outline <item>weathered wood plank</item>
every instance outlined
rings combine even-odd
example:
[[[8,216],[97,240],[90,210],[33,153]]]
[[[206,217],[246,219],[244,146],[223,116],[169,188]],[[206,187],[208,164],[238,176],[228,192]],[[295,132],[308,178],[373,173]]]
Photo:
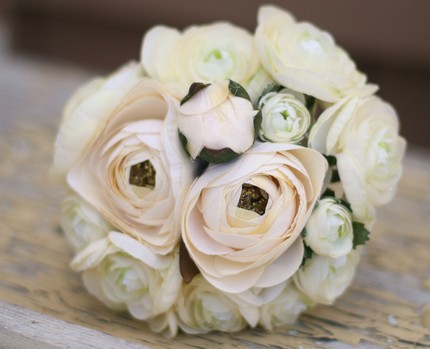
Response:
[[[85,327],[67,323],[52,317],[11,304],[0,302],[0,348],[21,349],[58,349],[62,348],[115,349],[121,348],[138,349],[150,349],[146,346],[132,343],[101,332],[89,329]]]
[[[49,182],[47,174],[52,155],[52,146],[59,120],[61,107],[72,90],[93,74],[72,67],[9,57],[0,49],[0,289],[0,300],[19,305],[20,309],[11,307],[5,303],[0,304],[0,347],[15,347],[22,336],[23,348],[30,343],[42,347],[44,337],[33,338],[31,330],[47,333],[56,340],[46,343],[54,347],[66,347],[72,333],[84,333],[89,344],[104,332],[132,344],[155,348],[198,348],[219,347],[242,348],[350,348],[358,346],[364,348],[409,348],[430,347],[430,329],[425,326],[421,313],[430,300],[430,154],[411,149],[407,156],[404,173],[397,196],[392,203],[380,211],[378,223],[367,246],[352,287],[333,307],[318,307],[302,317],[297,324],[286,330],[269,334],[259,330],[248,330],[236,334],[180,335],[173,341],[151,332],[145,324],[131,319],[128,315],[111,312],[86,292],[79,276],[68,267],[72,254],[59,228],[58,207],[63,191]],[[24,309],[39,312],[31,316],[41,317],[41,326],[25,326],[26,322],[9,322],[9,318],[16,315],[24,316]],[[60,330],[49,332],[47,326],[54,323],[57,318]]]

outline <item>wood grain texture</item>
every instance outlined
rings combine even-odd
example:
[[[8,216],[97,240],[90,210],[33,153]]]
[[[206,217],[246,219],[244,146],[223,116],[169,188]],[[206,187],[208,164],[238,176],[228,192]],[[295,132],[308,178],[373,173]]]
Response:
[[[51,318],[57,319],[60,327],[66,323],[87,328],[88,332],[75,332],[76,340],[68,336],[68,331],[46,331],[53,340],[44,347],[66,347],[56,336],[70,339],[70,348],[89,348],[97,342],[97,334],[107,334],[142,348],[354,348],[430,348],[430,329],[423,326],[421,313],[430,300],[430,155],[413,150],[407,154],[404,173],[397,195],[393,202],[379,211],[379,220],[367,245],[355,279],[349,290],[332,307],[320,306],[302,316],[297,324],[283,331],[268,334],[258,329],[232,334],[213,334],[192,336],[180,334],[174,341],[152,333],[144,323],[134,320],[126,314],[112,313],[85,291],[79,274],[73,272],[68,265],[73,255],[59,227],[59,203],[64,191],[49,182],[47,172],[51,161],[53,144],[59,121],[61,107],[71,92],[92,74],[73,67],[9,57],[0,46],[0,280],[0,301],[0,318],[2,322],[13,309],[22,316],[23,308],[42,313],[48,323]],[[19,333],[27,335],[33,330],[44,332],[46,327],[30,322],[42,315],[30,313],[27,323],[0,323],[0,348],[13,347],[10,339]],[[19,305],[20,309],[12,307],[6,303]]]

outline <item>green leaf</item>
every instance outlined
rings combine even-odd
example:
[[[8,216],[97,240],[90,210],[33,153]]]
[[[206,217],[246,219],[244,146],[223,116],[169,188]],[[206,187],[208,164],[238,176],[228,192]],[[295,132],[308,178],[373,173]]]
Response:
[[[324,156],[326,159],[329,165],[329,167],[336,166],[337,164],[337,160],[335,156],[329,155],[324,155]]]
[[[237,158],[241,155],[236,153],[232,150],[229,148],[224,148],[217,150],[209,149],[205,147],[200,153],[198,157],[199,159],[204,161],[208,163],[220,164],[223,163],[228,162]]]
[[[304,245],[304,252],[302,261],[301,266],[303,266],[306,262],[307,260],[312,258],[313,254],[313,250],[308,246],[305,243]]]
[[[211,84],[206,84],[199,82],[194,82],[190,87],[187,95],[181,100],[180,105],[182,105],[192,98],[195,94],[202,90],[210,85]]]
[[[274,82],[271,83],[265,87],[260,97],[258,98],[257,105],[257,107],[261,99],[262,98],[267,94],[271,92],[277,92],[281,91],[284,87]]]
[[[187,146],[188,142],[186,136],[183,134],[178,130],[179,139],[181,144],[183,148],[187,153],[189,155],[188,151],[187,150]]]
[[[332,173],[331,179],[330,183],[336,183],[340,182],[340,178],[338,170],[336,169],[337,170],[333,170]]]
[[[262,118],[262,113],[263,112],[259,111],[254,118],[254,139],[257,139],[259,134],[260,128],[261,130]]]
[[[366,229],[364,224],[362,223],[357,222],[353,222],[353,235],[354,233],[353,242],[353,246],[354,250],[358,245],[364,245],[369,238],[369,236],[370,232]]]
[[[335,192],[332,190],[328,188],[327,188],[325,192],[322,194],[321,198],[327,197],[331,197],[335,198]]]
[[[345,200],[343,199],[338,199],[338,201],[337,199],[338,203],[342,205],[348,209],[351,213],[353,212],[352,209],[351,204]]]
[[[234,80],[229,80],[229,89],[230,91],[234,96],[244,98],[251,102],[251,99],[249,95],[245,89],[239,84],[238,83],[233,81]]]
[[[305,95],[305,105],[308,110],[311,111],[315,104],[316,99],[312,96],[308,95]]]
[[[209,163],[197,157],[197,158],[195,161],[194,173],[194,177],[198,177],[202,175],[205,172],[209,165]]]

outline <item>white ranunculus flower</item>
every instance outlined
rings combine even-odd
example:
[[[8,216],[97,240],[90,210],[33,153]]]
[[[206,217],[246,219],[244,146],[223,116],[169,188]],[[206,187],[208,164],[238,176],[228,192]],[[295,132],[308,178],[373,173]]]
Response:
[[[186,150],[194,160],[199,156],[204,160],[211,162],[224,162],[225,152],[228,152],[232,157],[236,157],[249,149],[252,145],[254,141],[254,118],[259,110],[254,110],[251,102],[245,98],[233,95],[230,89],[231,82],[226,80],[221,82],[209,85],[200,90],[189,99],[181,105],[177,111],[178,129],[187,140]]]
[[[284,90],[279,92],[269,92],[260,99],[259,104],[262,114],[262,121],[261,128],[259,132],[260,138],[271,142],[290,143],[298,143],[302,141],[310,126],[311,122],[311,116],[305,105],[293,95]]]
[[[343,188],[347,199],[351,204],[354,218],[369,224],[374,219],[374,207],[387,203],[394,195],[402,170],[402,160],[407,142],[399,134],[399,124],[397,115],[393,107],[376,96],[366,98],[352,97],[343,99],[324,111],[311,130],[309,138],[309,146],[325,154],[336,156],[338,169]]]
[[[66,236],[76,251],[82,250],[84,248],[92,242],[100,239],[106,236],[113,228],[100,213],[82,199],[75,195],[70,195],[61,203],[61,213],[60,222]]]
[[[91,81],[82,87],[71,97],[64,110],[62,123],[56,139],[53,165],[50,172],[52,179],[58,183],[65,184],[67,173],[76,162],[82,157],[84,152],[91,146],[103,130],[110,118],[114,109],[116,108],[124,96],[137,82],[144,75],[140,65],[136,63],[130,63],[111,75],[105,78],[97,78]]]
[[[179,327],[185,332],[190,334],[203,333],[213,331],[234,332],[242,330],[247,326],[247,322],[241,313],[240,307],[221,291],[217,289],[207,282],[200,273],[188,284],[183,284],[176,306]]]
[[[252,35],[245,30],[230,24],[221,22],[207,25],[189,27],[182,33],[175,29],[163,26],[156,26],[146,33],[142,44],[141,61],[148,75],[164,83],[169,83],[178,88],[184,96],[193,82],[211,83],[231,79],[245,86],[259,68],[258,54],[256,52]]]
[[[255,35],[256,44],[262,64],[275,80],[282,85],[325,101],[334,102],[338,100],[343,96],[351,94],[370,94],[376,91],[376,86],[366,85],[366,76],[357,71],[354,63],[343,49],[337,46],[333,38],[329,33],[322,31],[310,23],[296,21],[291,14],[277,7],[269,5],[260,7],[258,15],[258,24]]]
[[[324,198],[318,202],[306,225],[306,235],[304,239],[307,245],[315,252],[320,255],[336,258],[348,254],[351,250],[353,246],[353,235],[352,214],[345,206],[338,204],[334,198]]]
[[[299,315],[314,304],[297,289],[293,282],[288,281],[284,283],[281,291],[276,298],[261,306],[260,311],[260,325],[265,329],[271,331],[285,326],[294,323]]]
[[[152,331],[159,333],[168,338],[173,338],[177,335],[178,331],[178,322],[177,317],[174,310],[174,306],[171,309],[154,317],[147,319],[147,322],[150,327]]]
[[[244,292],[252,287],[271,287],[284,281],[294,274],[301,264],[303,255],[303,243],[300,235],[319,195],[327,168],[327,162],[321,154],[311,149],[289,144],[271,143],[258,143],[236,161],[211,167],[193,182],[186,198],[182,216],[182,237],[191,257],[207,280],[222,291],[232,293]]]
[[[107,126],[94,145],[86,151],[82,159],[73,167],[68,176],[68,183],[76,192],[105,216],[112,225],[146,245],[155,253],[168,254],[176,247],[180,237],[180,212],[184,197],[192,180],[192,166],[181,146],[177,134],[177,124],[173,113],[168,113],[169,109],[176,109],[179,102],[174,98],[157,82],[148,79],[142,81],[125,96],[121,104],[115,109]]]
[[[111,308],[119,310],[128,310],[135,318],[144,320],[167,312],[176,301],[182,281],[179,269],[178,252],[167,256],[159,256],[133,238],[121,233],[112,232],[105,238],[94,242],[77,255],[71,263],[72,268],[77,271],[83,271],[83,277],[84,283],[89,292]]]
[[[297,287],[301,291],[314,302],[324,304],[332,304],[346,289],[350,284],[354,276],[357,265],[359,261],[359,253],[356,249],[346,255],[336,258],[334,258],[313,254],[312,258],[306,260],[305,264],[298,271],[294,276],[294,280]]]

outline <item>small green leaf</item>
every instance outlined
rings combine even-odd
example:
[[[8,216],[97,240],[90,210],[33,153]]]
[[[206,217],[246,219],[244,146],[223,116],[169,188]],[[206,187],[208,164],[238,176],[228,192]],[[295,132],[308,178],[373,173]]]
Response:
[[[274,82],[271,83],[265,87],[261,95],[258,99],[257,105],[257,107],[261,99],[262,98],[267,94],[271,92],[277,92],[281,91],[284,87]]]
[[[343,199],[338,199],[338,203],[342,205],[348,209],[351,213],[353,212],[351,206],[351,204],[345,200]]]
[[[189,155],[187,150],[187,146],[188,142],[186,136],[183,134],[178,130],[179,139],[181,144],[183,148],[187,153]]]
[[[234,80],[229,80],[229,89],[230,91],[234,96],[244,98],[251,102],[251,99],[249,95],[245,89],[239,84],[238,83],[233,81]]]
[[[199,82],[194,82],[190,87],[187,95],[181,100],[180,105],[182,105],[192,98],[194,95],[203,89],[209,86],[211,84],[206,84]]]
[[[302,261],[301,266],[303,266],[306,262],[307,260],[312,258],[313,254],[313,250],[308,246],[305,243],[304,245],[304,252]]]
[[[260,111],[255,115],[254,120],[254,139],[257,139],[259,134],[260,128],[261,130],[262,118],[262,112]]]
[[[237,158],[241,155],[234,152],[234,151],[229,148],[224,148],[217,150],[209,149],[205,147],[200,153],[198,157],[199,159],[204,161],[208,163],[220,164],[223,163],[228,162]]]
[[[194,173],[194,177],[198,177],[202,175],[205,172],[209,165],[209,163],[197,157],[197,158],[195,161]]]
[[[312,96],[308,95],[305,95],[305,102],[306,108],[310,111],[311,111],[315,104],[316,99]]]
[[[353,242],[353,246],[354,250],[358,245],[364,245],[369,238],[369,236],[370,232],[366,229],[364,224],[362,223],[357,222],[353,222],[353,235],[354,233]]]
[[[325,192],[322,194],[321,198],[328,197],[334,197],[335,199],[335,192],[332,190],[328,188],[327,188]]]
[[[307,230],[305,226],[305,229],[304,227],[301,233],[301,237],[304,238],[305,238],[307,234]]]
[[[337,160],[335,156],[329,155],[324,155],[324,156],[326,159],[330,167],[338,165],[337,164]]]
[[[336,183],[340,182],[340,178],[338,170],[336,169],[337,170],[333,170],[331,180],[330,182],[332,183]]]

